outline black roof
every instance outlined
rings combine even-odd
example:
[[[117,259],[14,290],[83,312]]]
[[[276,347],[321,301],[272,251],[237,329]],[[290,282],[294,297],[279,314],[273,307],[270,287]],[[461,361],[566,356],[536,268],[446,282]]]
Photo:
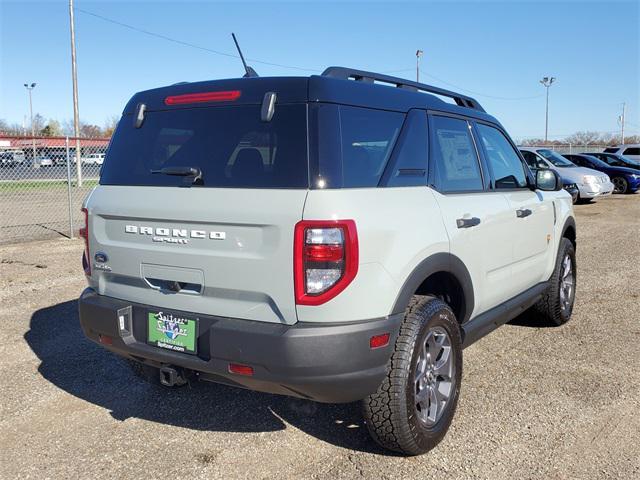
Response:
[[[326,102],[404,112],[414,108],[424,108],[472,117],[497,123],[496,119],[486,113],[477,101],[471,97],[451,91],[404,79],[358,70],[341,67],[330,67],[321,75],[315,75],[308,77],[253,77],[182,83],[140,92],[134,95],[125,108],[124,113],[132,113],[138,103],[145,103],[147,111],[182,108],[186,105],[171,106],[165,104],[166,97],[217,91],[240,90],[240,96],[236,99],[216,104],[260,104],[266,92],[277,92],[277,103],[318,102]],[[446,97],[453,100],[454,105],[438,97]]]

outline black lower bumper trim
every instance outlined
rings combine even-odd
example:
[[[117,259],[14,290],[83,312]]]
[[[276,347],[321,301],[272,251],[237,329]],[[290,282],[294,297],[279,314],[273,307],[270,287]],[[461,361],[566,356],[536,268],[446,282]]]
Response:
[[[102,296],[88,287],[79,298],[79,312],[81,327],[88,338],[121,355],[156,366],[173,365],[195,371],[201,379],[243,387],[259,391],[296,396],[331,403],[349,402],[361,399],[375,391],[385,375],[388,361],[397,336],[402,314],[380,319],[351,323],[329,324],[301,323],[286,325],[219,317],[198,314],[199,325],[197,355],[188,355],[161,349],[146,343],[146,312],[153,307]],[[369,343],[371,336],[390,332],[389,346],[371,350]],[[252,366],[252,377],[229,373],[229,362]],[[119,329],[118,311],[130,313],[126,330]],[[110,337],[108,346],[100,337]]]

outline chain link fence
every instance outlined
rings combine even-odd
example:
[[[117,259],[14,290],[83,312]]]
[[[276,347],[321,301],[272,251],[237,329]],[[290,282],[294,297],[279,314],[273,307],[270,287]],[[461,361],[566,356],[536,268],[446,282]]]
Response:
[[[570,144],[548,145],[530,145],[522,145],[531,148],[544,148],[549,149],[555,151],[560,154],[568,154],[591,153],[596,153],[604,151],[607,145],[590,145]]]
[[[47,238],[54,236],[74,237],[81,226],[82,219],[80,209],[84,198],[98,182],[100,170],[109,141],[105,138],[39,137],[24,137],[0,137],[0,243],[4,243]],[[551,149],[560,153],[602,152],[606,145],[565,145],[541,145],[535,147]]]
[[[0,137],[0,243],[7,243],[58,236],[75,237],[83,221],[80,210],[84,198],[98,182],[99,174],[109,140],[101,138],[41,137]]]

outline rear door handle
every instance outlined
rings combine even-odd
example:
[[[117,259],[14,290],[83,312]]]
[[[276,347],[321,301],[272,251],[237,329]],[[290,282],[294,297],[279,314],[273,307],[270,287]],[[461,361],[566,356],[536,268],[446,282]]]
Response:
[[[456,220],[457,228],[468,228],[476,226],[480,224],[481,222],[479,218],[475,217],[470,217],[472,218],[460,218]]]
[[[531,215],[532,214],[532,210],[528,209],[519,209],[517,210],[516,211],[516,216],[519,218],[524,218]]]

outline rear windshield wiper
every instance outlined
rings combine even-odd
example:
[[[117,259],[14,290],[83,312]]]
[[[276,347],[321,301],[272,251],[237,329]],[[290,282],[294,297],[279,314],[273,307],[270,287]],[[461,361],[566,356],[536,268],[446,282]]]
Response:
[[[202,179],[202,173],[200,169],[196,167],[180,166],[171,166],[169,167],[164,167],[160,169],[152,170],[151,171],[152,174],[159,174],[175,176],[189,177],[193,177],[190,184],[200,184]]]

